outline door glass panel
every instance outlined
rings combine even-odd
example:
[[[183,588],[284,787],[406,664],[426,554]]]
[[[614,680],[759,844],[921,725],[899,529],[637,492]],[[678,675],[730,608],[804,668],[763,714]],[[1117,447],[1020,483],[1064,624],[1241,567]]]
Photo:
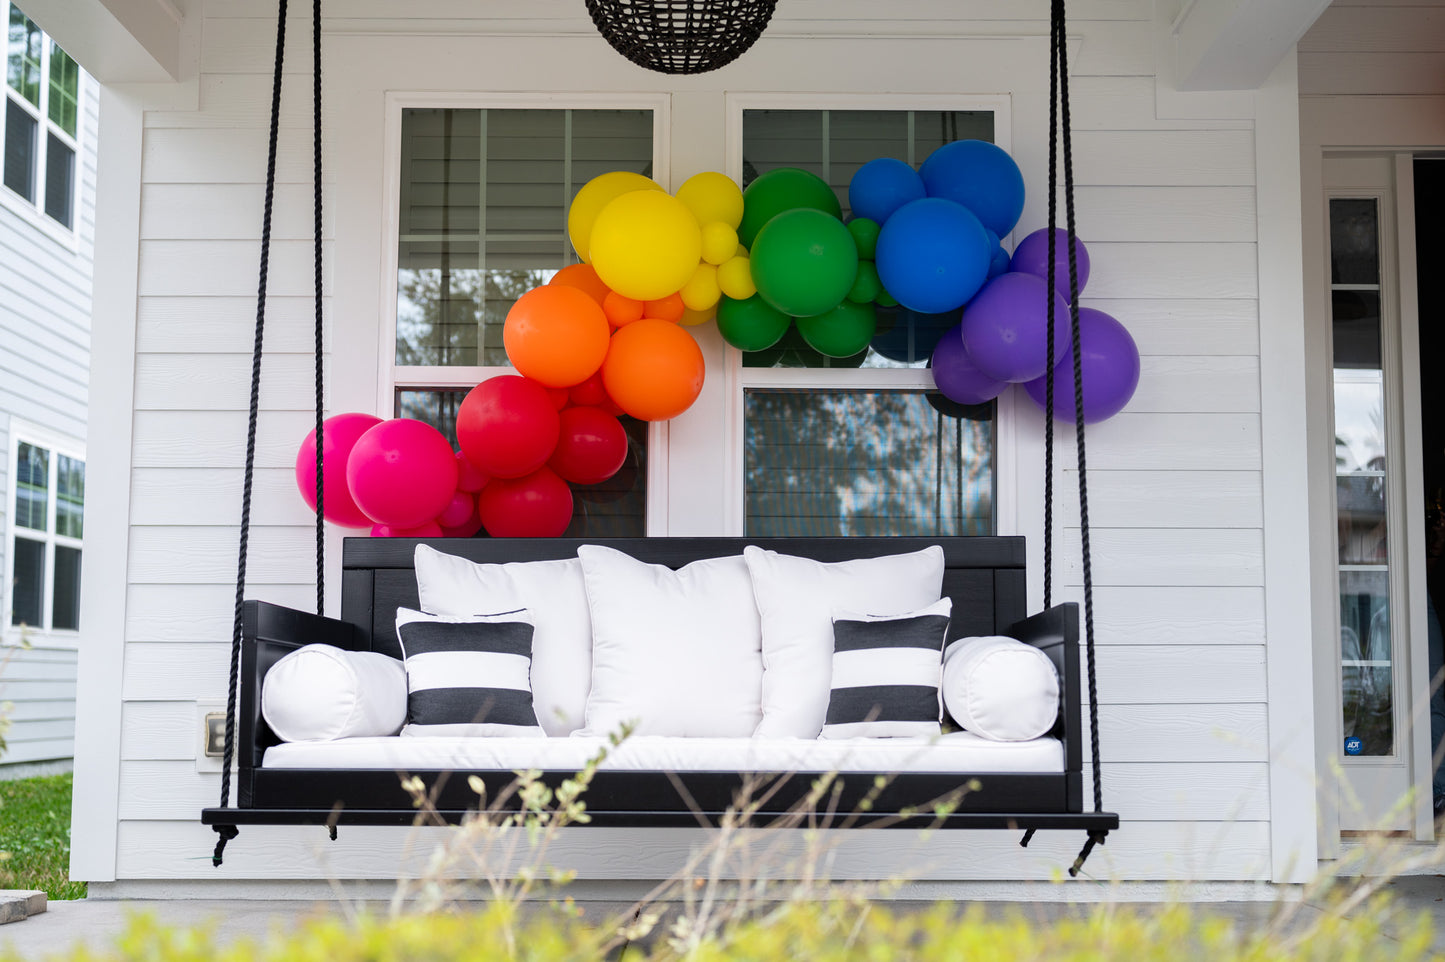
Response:
[[[892,390],[815,390],[750,389],[745,392],[746,533],[750,536],[907,536],[991,534],[994,529],[993,404],[961,409],[931,392]]]
[[[1330,204],[1334,418],[1341,672],[1344,742],[1342,749],[1346,756],[1382,756],[1395,754],[1393,663],[1389,553],[1387,446],[1384,373],[1382,363],[1378,202],[1373,199],[1331,199]]]

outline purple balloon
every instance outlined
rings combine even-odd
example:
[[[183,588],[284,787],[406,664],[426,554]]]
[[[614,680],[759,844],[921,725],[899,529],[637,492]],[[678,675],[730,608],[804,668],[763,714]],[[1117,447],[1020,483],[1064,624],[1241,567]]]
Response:
[[[1135,392],[1140,376],[1140,358],[1136,344],[1125,327],[1112,316],[1093,308],[1080,308],[1080,334],[1084,422],[1090,424],[1109,418],[1124,408]],[[1068,351],[1055,370],[1054,417],[1072,422],[1075,418],[1074,380],[1072,352]],[[1046,404],[1046,378],[1041,377],[1025,384],[1026,393],[1043,410]]]
[[[950,329],[939,342],[932,355],[931,366],[935,385],[944,396],[960,404],[982,404],[998,396],[1007,386],[1007,382],[991,378],[981,372],[968,357],[959,325]]]
[[[1019,244],[1013,255],[1009,271],[1027,273],[1046,278],[1048,269],[1048,229],[1039,229],[1026,236]],[[1062,228],[1055,228],[1055,289],[1068,301],[1070,283],[1068,262],[1067,231]],[[1074,242],[1079,291],[1083,292],[1090,274],[1090,259],[1083,242],[1075,238]]]
[[[961,325],[962,339],[971,360],[982,373],[994,379],[1012,382],[1029,382],[1047,371],[1047,316],[1049,292],[1043,279],[1031,274],[1009,272],[989,281],[965,308]],[[1060,357],[1069,350],[1069,307],[1062,297],[1055,293],[1055,354]]]

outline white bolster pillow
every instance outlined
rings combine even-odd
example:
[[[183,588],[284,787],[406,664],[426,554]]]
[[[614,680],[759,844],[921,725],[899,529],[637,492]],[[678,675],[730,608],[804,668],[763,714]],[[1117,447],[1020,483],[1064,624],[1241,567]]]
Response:
[[[380,653],[347,651],[327,644],[310,644],[284,655],[263,677],[261,704],[263,717],[278,737],[287,742],[325,740],[365,736],[396,735],[407,718],[407,683],[403,662]]]
[[[963,728],[981,737],[997,741],[1022,741],[1042,737],[1053,728],[1058,713],[1059,683],[1054,664],[1043,651],[1015,639],[1000,636],[958,638],[945,652],[942,683],[942,696],[949,715]]]

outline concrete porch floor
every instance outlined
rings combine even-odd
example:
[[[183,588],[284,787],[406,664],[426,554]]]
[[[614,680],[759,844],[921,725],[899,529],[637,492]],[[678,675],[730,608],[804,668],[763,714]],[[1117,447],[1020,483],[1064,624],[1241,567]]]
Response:
[[[109,947],[134,913],[150,913],[169,925],[212,924],[218,944],[226,944],[243,937],[262,939],[275,930],[289,928],[306,919],[342,913],[343,905],[335,901],[285,900],[88,899],[75,901],[51,901],[47,912],[0,928],[0,947],[25,960],[43,960],[83,942],[94,950]],[[1445,954],[1445,875],[1404,876],[1389,883],[1396,915],[1385,927],[1391,934],[1422,911],[1431,915],[1434,925],[1434,951]],[[1014,911],[1043,922],[1089,911],[1089,903],[990,901],[984,904],[990,917],[1002,917]],[[1199,909],[1235,920],[1242,927],[1253,927],[1267,921],[1276,904],[1269,901],[1222,901],[1199,903]],[[628,903],[603,900],[579,901],[588,918],[600,921],[623,910]],[[1306,903],[1299,920],[1306,924],[1324,910],[1320,906]],[[1145,913],[1158,903],[1121,903]],[[895,906],[920,906],[932,903],[899,901]]]

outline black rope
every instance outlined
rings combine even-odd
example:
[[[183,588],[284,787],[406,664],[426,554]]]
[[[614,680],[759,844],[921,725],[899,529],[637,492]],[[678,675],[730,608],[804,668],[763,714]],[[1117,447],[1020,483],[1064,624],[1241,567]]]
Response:
[[[234,737],[240,654],[243,625],[243,610],[258,411],[272,214],[273,208],[285,37],[287,0],[279,0],[279,6],[261,242],[255,334],[252,363],[248,428],[244,473],[238,554],[237,576],[221,781],[220,808],[227,808],[229,799],[231,764],[234,754]],[[213,825],[219,837],[212,856],[213,866],[220,867],[227,842],[239,834],[236,825]]]
[[[1056,282],[1056,254],[1057,186],[1058,60],[1055,54],[1059,40],[1058,35],[1061,25],[1056,16],[1051,23],[1050,58],[1050,89],[1047,257],[1046,275],[1047,349],[1045,380],[1046,384],[1045,429],[1044,556],[1044,609],[1052,607],[1053,451],[1054,445],[1053,414],[1055,391],[1055,303],[1053,295]]]
[[[1101,781],[1090,537],[1079,315],[1077,254],[1075,242],[1075,217],[1064,0],[1053,0],[1052,7],[1061,117],[1060,126],[1063,148],[1066,219],[1066,242],[1068,246],[1071,343],[1073,355],[1074,397],[1085,620],[1084,632],[1087,655],[1087,672],[1094,811],[1103,811]],[[1090,841],[1079,861],[1080,866],[1095,840],[1091,832]],[[1056,131],[1051,130],[1051,152]],[[1052,219],[1049,228],[1052,241],[1054,226]],[[1051,404],[1047,420],[1052,418]],[[1050,274],[1054,270],[1050,257]]]
[[[324,388],[323,354],[322,197],[322,166],[321,119],[322,99],[321,76],[321,0],[313,0],[313,15],[312,19],[313,85],[314,276],[315,322],[314,336],[315,378],[316,507],[315,514],[316,558],[316,614],[324,617],[325,586],[324,581],[324,486],[323,482]]]

